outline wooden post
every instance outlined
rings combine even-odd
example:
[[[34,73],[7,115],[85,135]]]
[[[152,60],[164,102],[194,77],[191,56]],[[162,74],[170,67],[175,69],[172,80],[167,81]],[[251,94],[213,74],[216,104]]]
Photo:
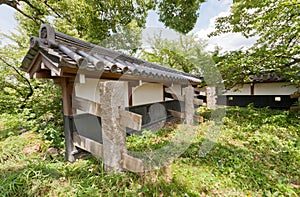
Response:
[[[73,125],[72,108],[71,98],[72,94],[73,84],[68,82],[67,78],[63,78],[61,79],[61,83],[63,102],[63,113],[64,119],[63,117],[64,123],[64,127],[65,143],[66,149],[65,156],[67,160],[71,162],[75,161],[74,153],[78,152],[74,145],[72,136],[74,131]]]
[[[193,125],[194,121],[194,89],[192,86],[189,86],[183,89],[184,94],[185,108],[185,119],[187,124],[189,125]]]
[[[124,86],[124,82],[116,81],[108,81],[106,82],[101,82],[100,85],[101,114],[102,131],[103,147],[103,159],[105,166],[105,170],[110,170],[114,169],[119,173],[122,169],[121,163],[122,157],[121,153],[127,153],[126,144],[126,127],[119,123],[120,117],[120,111],[125,110],[124,100],[125,90]]]

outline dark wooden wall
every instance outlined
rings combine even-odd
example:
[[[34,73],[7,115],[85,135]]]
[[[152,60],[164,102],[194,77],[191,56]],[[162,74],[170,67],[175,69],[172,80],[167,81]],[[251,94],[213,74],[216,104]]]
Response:
[[[230,106],[237,106],[244,107],[250,104],[251,103],[253,103],[254,107],[269,107],[275,109],[289,109],[291,105],[297,101],[297,99],[294,99],[290,98],[290,95],[227,95],[218,98],[218,104],[220,104]],[[280,101],[275,101],[275,97],[280,97]]]

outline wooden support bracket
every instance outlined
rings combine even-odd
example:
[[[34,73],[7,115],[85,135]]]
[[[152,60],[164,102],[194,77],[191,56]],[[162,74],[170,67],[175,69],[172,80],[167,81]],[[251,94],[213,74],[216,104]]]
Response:
[[[72,103],[71,99],[72,91],[72,84],[69,84],[69,83],[68,79],[64,78],[61,79],[61,84],[63,100],[63,105],[64,123],[64,127],[65,143],[66,151],[65,156],[66,154],[66,159],[71,162],[75,161],[74,153],[78,151],[77,150],[73,142],[73,138],[72,134],[74,130],[73,126],[72,115]]]
[[[194,87],[194,91],[196,91],[200,93],[201,92],[206,92],[207,88],[208,87],[202,87],[200,88],[196,87],[195,89]]]
[[[101,117],[101,104],[82,98],[76,97],[73,99],[73,103],[72,106],[74,109],[78,109],[85,112],[96,116]]]
[[[180,95],[178,95],[171,93],[167,92],[167,94],[165,94],[167,98],[170,98],[175,100],[184,101],[184,96]]]
[[[121,158],[122,158],[120,162],[121,167],[126,170],[137,173],[144,172],[144,165],[142,160],[136,158],[129,155],[122,151],[121,154]]]
[[[184,113],[172,110],[167,110],[172,116],[183,119],[185,116],[185,114]]]
[[[171,115],[177,118],[183,119],[185,118],[185,114],[184,113],[172,110],[167,110]],[[197,123],[203,122],[203,117],[201,116],[194,115],[194,117],[193,115],[194,121],[199,122]]]
[[[200,106],[204,105],[203,104],[203,100],[201,99],[194,98],[193,101],[194,104]]]
[[[203,116],[200,116],[194,115],[194,121],[199,123],[203,122],[204,118],[203,120]]]
[[[103,146],[102,144],[88,138],[81,136],[76,132],[73,132],[73,142],[75,146],[87,151],[93,154],[94,155],[102,158],[103,156]]]
[[[141,130],[142,120],[142,116],[138,114],[123,110],[119,110],[120,117],[120,121],[119,121],[121,125],[138,131]]]

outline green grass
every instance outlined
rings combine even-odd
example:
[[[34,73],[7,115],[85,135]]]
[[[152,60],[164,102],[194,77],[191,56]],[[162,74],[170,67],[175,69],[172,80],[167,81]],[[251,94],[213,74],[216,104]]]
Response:
[[[104,172],[103,163],[99,160],[89,155],[73,163],[65,162],[63,153],[63,149],[59,150],[59,154],[51,157],[47,152],[48,147],[53,146],[53,142],[41,137],[40,133],[31,131],[23,133],[19,132],[20,121],[14,116],[5,114],[0,117],[0,196],[300,196],[300,129],[299,114],[293,112],[247,107],[249,108],[228,108],[220,137],[210,152],[204,156],[199,155],[199,150],[205,138],[205,133],[208,129],[209,121],[199,126],[199,133],[187,150],[171,164],[155,171],[149,172],[142,176],[127,172],[120,174],[109,174]],[[130,150],[138,151],[155,150],[162,147],[175,137],[177,130],[167,128],[155,133],[145,132],[138,136],[131,136],[127,138],[127,145]],[[51,135],[58,136],[55,131],[50,129]],[[207,111],[205,116],[209,117]]]

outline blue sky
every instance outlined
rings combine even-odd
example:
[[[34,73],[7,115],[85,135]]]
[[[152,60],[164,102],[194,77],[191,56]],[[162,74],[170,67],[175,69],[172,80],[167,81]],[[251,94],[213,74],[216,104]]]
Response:
[[[1,5],[0,8],[0,31],[3,33],[8,33],[14,29],[17,24],[17,23],[14,19],[14,10],[8,6],[4,5]]]
[[[227,50],[232,50],[237,49],[244,46],[245,47],[252,45],[256,38],[249,39],[245,39],[239,34],[231,34],[223,35],[218,37],[208,38],[206,35],[211,32],[214,28],[214,22],[215,18],[219,16],[223,16],[229,13],[230,7],[232,3],[232,0],[207,0],[206,2],[202,3],[199,12],[200,15],[194,28],[192,32],[197,34],[200,38],[207,39],[209,46],[209,50],[211,50],[217,45],[222,47],[224,51]],[[14,10],[6,5],[0,5],[0,32],[4,33],[8,33],[15,30],[17,24],[14,18]],[[163,24],[158,21],[158,15],[154,11],[150,11],[148,16],[146,26],[153,28],[164,28]]]

